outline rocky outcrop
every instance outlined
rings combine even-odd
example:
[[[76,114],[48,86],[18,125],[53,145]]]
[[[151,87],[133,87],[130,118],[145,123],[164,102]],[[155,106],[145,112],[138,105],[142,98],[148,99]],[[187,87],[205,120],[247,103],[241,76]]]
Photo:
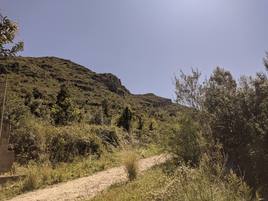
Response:
[[[109,90],[119,95],[123,96],[130,93],[126,88],[126,87],[122,85],[121,80],[114,75],[110,73],[105,73],[101,74],[97,74],[93,76],[93,79],[104,84],[107,88]]]

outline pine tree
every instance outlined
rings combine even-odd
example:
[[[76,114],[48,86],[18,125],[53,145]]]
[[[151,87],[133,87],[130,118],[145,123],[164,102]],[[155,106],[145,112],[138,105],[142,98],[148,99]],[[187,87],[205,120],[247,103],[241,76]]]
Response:
[[[120,127],[122,127],[129,132],[131,128],[132,114],[131,109],[130,111],[129,107],[126,107],[123,111],[121,117],[120,117],[117,125]]]
[[[56,105],[52,108],[52,112],[54,115],[54,120],[55,124],[58,124],[65,125],[71,122],[79,120],[80,114],[80,110],[76,107],[71,98],[70,93],[66,86],[64,85],[62,85],[57,97]]]

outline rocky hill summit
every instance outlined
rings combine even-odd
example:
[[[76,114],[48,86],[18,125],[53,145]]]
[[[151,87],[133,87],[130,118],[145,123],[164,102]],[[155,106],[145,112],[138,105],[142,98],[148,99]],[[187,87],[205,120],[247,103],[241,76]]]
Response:
[[[138,95],[133,94],[122,84],[120,79],[111,73],[97,73],[85,67],[68,60],[55,57],[4,57],[0,59],[0,81],[4,81],[6,75],[8,76],[9,96],[9,100],[15,97],[23,101],[27,98],[26,96],[34,90],[36,90],[42,94],[43,103],[52,104],[55,100],[56,93],[59,91],[61,85],[67,85],[72,94],[72,97],[78,105],[86,110],[95,111],[98,106],[100,106],[103,99],[107,99],[111,106],[112,113],[115,113],[127,105],[129,105],[135,110],[144,112],[148,112],[157,109],[166,109],[171,112],[179,108],[169,99],[157,96],[151,93]]]

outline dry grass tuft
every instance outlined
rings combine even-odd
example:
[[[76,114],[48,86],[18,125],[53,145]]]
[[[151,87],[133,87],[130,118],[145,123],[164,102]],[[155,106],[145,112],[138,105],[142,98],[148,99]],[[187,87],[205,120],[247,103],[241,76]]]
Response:
[[[127,152],[124,154],[124,158],[125,157],[123,161],[128,177],[129,181],[132,181],[136,179],[138,174],[138,158],[136,153],[132,152]]]

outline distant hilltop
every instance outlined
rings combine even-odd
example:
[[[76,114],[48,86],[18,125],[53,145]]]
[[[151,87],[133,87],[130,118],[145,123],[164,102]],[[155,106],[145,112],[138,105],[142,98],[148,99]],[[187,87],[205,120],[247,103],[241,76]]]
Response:
[[[97,73],[85,67],[68,60],[55,57],[6,57],[4,58],[0,58],[0,79],[3,80],[6,74],[8,75],[9,85],[9,94],[12,93],[17,97],[22,99],[36,87],[43,95],[43,98],[47,104],[54,102],[55,96],[59,90],[61,85],[67,85],[71,92],[76,103],[82,108],[86,110],[94,111],[96,106],[99,106],[102,100],[106,99],[111,103],[113,112],[116,113],[126,105],[131,105],[132,109],[143,112],[147,112],[159,108],[164,109],[172,113],[179,108],[169,99],[157,96],[152,93],[134,95],[122,84],[120,79],[111,73]]]

